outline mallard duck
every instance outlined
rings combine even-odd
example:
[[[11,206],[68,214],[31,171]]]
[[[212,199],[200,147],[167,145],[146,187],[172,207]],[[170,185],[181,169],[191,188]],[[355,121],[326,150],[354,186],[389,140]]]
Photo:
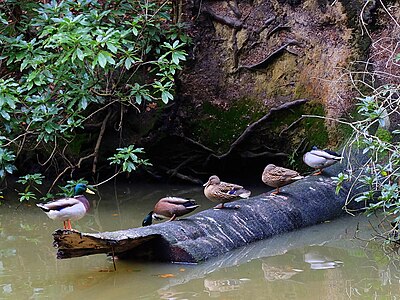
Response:
[[[207,198],[213,202],[221,203],[214,208],[224,208],[224,204],[230,202],[239,197],[242,198],[248,198],[251,194],[251,192],[243,188],[243,186],[238,185],[224,182],[220,181],[219,176],[214,175],[209,178],[208,182],[204,184],[204,193]]]
[[[192,199],[185,199],[177,197],[166,197],[159,200],[154,207],[153,211],[150,212],[144,219],[141,226],[147,226],[152,224],[152,220],[160,220],[169,218],[169,221],[173,221],[177,217],[179,217],[191,212],[200,206]]]
[[[322,173],[322,169],[330,166],[336,163],[342,159],[343,157],[341,156],[337,153],[328,149],[319,149],[315,146],[313,146],[311,151],[308,152],[303,155],[303,159],[304,163],[313,168],[318,170],[317,172],[312,175],[318,175]]]
[[[78,220],[82,218],[90,208],[89,202],[86,198],[83,193],[85,192],[91,194],[95,194],[84,184],[80,183],[75,186],[74,191],[74,197],[69,197],[56,200],[48,203],[40,204],[35,204],[45,212],[50,219],[57,220],[62,220],[64,223],[64,229],[72,230],[71,220]]]
[[[293,170],[277,166],[273,164],[268,164],[265,168],[262,174],[262,181],[267,185],[276,188],[276,191],[272,192],[271,194],[275,195],[279,193],[279,188],[298,180],[305,178],[297,172]]]

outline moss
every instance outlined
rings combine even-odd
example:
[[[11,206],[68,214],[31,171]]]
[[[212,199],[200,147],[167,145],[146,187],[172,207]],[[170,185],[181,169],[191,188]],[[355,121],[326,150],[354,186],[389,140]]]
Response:
[[[228,109],[221,108],[213,105],[207,102],[203,104],[202,110],[201,114],[202,118],[193,123],[192,131],[199,140],[207,146],[219,152],[224,152],[229,149],[231,143],[239,137],[239,136],[246,128],[250,124],[263,116],[267,112],[262,110],[262,106],[253,99],[243,98],[235,103],[233,106]]]
[[[315,101],[311,101],[303,105],[288,110],[277,112],[273,117],[265,130],[269,132],[270,143],[274,145],[281,152],[288,153],[288,160],[281,163],[286,164],[299,170],[303,170],[305,166],[302,161],[302,153],[303,149],[308,150],[314,145],[321,147],[325,147],[329,141],[329,135],[324,119],[318,118],[301,118],[302,115],[312,115],[325,116],[323,105]]]
[[[308,118],[300,119],[303,114],[324,115],[324,109],[321,103],[309,102],[309,103],[290,109],[276,112],[263,124],[261,129],[249,141],[247,146],[257,148],[268,144],[267,148],[272,149],[273,151],[293,154],[291,158],[292,163],[298,164],[301,160],[301,155],[298,153],[294,153],[301,145],[325,147],[328,142],[328,133],[323,119],[315,118]],[[267,113],[262,105],[251,99],[242,99],[228,110],[214,106],[209,103],[204,103],[202,115],[205,117],[193,122],[192,132],[200,142],[206,145],[219,153],[223,153],[228,150],[231,144],[241,135],[248,125],[259,119]]]
[[[383,128],[379,127],[376,132],[375,134],[381,141],[388,142],[392,142],[393,138],[393,137],[389,131]]]
[[[305,131],[305,135],[307,139],[311,144],[322,147],[328,144],[329,138],[328,132],[323,119],[317,118],[310,118],[305,120],[304,125]],[[309,114],[323,116],[325,115],[324,108],[321,104],[311,104],[308,108],[306,105],[305,114]]]

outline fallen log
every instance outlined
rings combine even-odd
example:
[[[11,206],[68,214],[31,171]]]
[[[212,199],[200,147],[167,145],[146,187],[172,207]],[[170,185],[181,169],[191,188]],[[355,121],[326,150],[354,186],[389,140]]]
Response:
[[[58,249],[56,257],[62,259],[94,254],[104,253],[122,258],[136,258],[161,261],[196,263],[227,252],[253,242],[271,237],[275,235],[334,219],[344,214],[343,207],[350,191],[350,197],[361,191],[354,187],[352,182],[345,183],[339,194],[334,193],[336,186],[331,177],[336,175],[343,169],[343,165],[338,164],[325,170],[321,176],[309,176],[304,179],[284,187],[282,192],[276,196],[266,193],[248,199],[233,202],[229,205],[240,205],[240,209],[205,210],[184,219],[156,224],[151,226],[110,232],[92,233],[83,233],[60,229],[54,232],[54,246]]]

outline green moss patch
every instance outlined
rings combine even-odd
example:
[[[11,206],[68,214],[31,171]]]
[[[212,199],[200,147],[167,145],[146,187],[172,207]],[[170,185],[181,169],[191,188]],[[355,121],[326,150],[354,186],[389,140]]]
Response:
[[[192,131],[197,140],[218,152],[222,153],[229,149],[232,142],[238,138],[247,127],[250,124],[262,117],[266,112],[262,110],[262,106],[251,99],[243,99],[238,101],[228,109],[225,109],[215,106],[208,102],[203,104],[201,115],[202,117],[194,122],[192,125]]]

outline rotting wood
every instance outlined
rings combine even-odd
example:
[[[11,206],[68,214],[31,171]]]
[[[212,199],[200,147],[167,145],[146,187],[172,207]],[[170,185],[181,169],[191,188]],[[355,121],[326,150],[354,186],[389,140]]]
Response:
[[[336,175],[345,168],[345,164],[338,164],[324,170],[323,176],[309,176],[304,179],[284,187],[280,195],[275,196],[265,193],[246,200],[235,201],[229,205],[240,205],[240,209],[205,210],[181,220],[157,224],[150,226],[110,232],[94,233],[81,233],[58,229],[54,234],[54,244],[58,249],[57,258],[68,258],[94,254],[105,253],[109,255],[113,253],[120,258],[135,258],[176,262],[196,263],[227,252],[239,247],[286,232],[327,221],[340,216],[344,213],[343,206],[346,202],[348,193],[354,195],[360,192],[359,188],[353,186],[353,182],[346,182],[339,194],[335,194],[335,185],[331,178]]]

